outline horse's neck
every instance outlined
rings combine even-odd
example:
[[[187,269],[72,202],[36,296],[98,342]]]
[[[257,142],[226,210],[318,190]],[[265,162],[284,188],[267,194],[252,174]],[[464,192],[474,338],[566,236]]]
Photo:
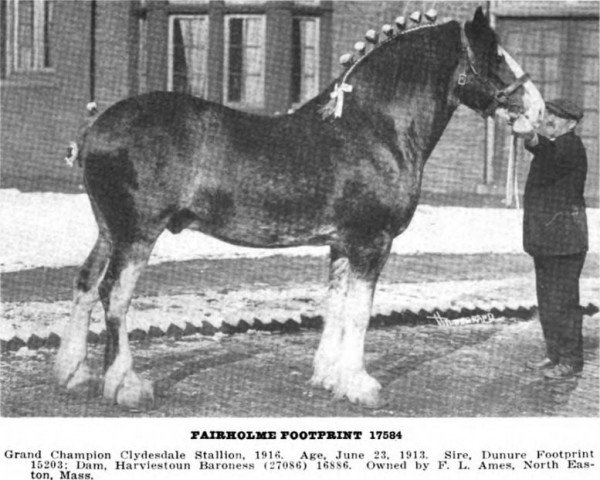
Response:
[[[390,48],[373,61],[369,68],[365,65],[364,71],[356,75],[355,100],[358,108],[373,115],[392,118],[398,146],[404,154],[405,159],[422,170],[424,164],[443,133],[456,107],[449,94],[455,69],[458,62],[458,50],[455,37],[460,35],[459,30],[447,28],[446,41],[437,41],[433,36],[437,32],[428,32],[421,43],[415,42],[414,47]]]
[[[442,135],[455,109],[454,105],[448,104],[447,95],[441,98],[432,88],[403,96],[389,104],[385,113],[393,119],[398,143],[408,160],[422,168]]]

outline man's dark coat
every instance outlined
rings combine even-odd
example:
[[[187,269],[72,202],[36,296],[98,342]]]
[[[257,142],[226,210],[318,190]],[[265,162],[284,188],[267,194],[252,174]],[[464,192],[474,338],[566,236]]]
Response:
[[[540,134],[538,145],[526,148],[534,154],[525,188],[524,201],[524,227],[523,238],[525,251],[534,256],[568,255],[588,251],[588,232],[584,196],[583,196],[587,170],[587,158],[581,139],[571,131],[552,141]]]

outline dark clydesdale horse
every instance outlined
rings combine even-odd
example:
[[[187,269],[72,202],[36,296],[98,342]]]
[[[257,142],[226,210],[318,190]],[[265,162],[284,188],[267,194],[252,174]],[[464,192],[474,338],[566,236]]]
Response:
[[[99,229],[97,242],[76,278],[72,317],[62,340],[54,369],[59,383],[70,389],[91,379],[86,362],[86,340],[92,307],[100,299],[105,309],[107,332],[103,396],[124,405],[134,406],[153,398],[152,384],[134,373],[125,318],[135,285],[159,235],[166,229],[176,233],[190,227],[234,244],[261,247],[282,247],[302,245],[329,245],[331,249],[329,297],[322,339],[314,360],[313,385],[332,390],[335,396],[375,406],[381,385],[366,372],[362,353],[376,282],[388,256],[393,239],[407,228],[419,199],[423,166],[460,103],[487,117],[498,109],[524,115],[536,124],[545,106],[539,93],[513,59],[501,47],[480,8],[471,21],[462,25],[455,21],[437,25],[425,25],[391,36],[349,68],[339,80],[293,114],[271,118],[243,113],[184,94],[157,92],[126,99],[106,110],[80,138],[78,158],[84,169],[84,179]]]

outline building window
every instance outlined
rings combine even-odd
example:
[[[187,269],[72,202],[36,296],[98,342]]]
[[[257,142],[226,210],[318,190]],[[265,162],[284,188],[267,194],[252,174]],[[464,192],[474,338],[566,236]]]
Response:
[[[264,106],[265,74],[265,48],[266,24],[264,15],[225,15],[225,60],[224,83],[224,98],[226,104],[259,108]]]
[[[148,44],[147,40],[148,34],[148,22],[145,15],[138,19],[138,33],[139,37],[137,63],[138,86],[137,84],[138,93],[142,93],[147,91],[148,63]]]
[[[297,17],[293,19],[292,34],[292,59],[291,98],[293,104],[298,104],[306,102],[318,94],[319,82],[319,21],[317,18],[305,17]]]
[[[207,15],[171,15],[169,33],[170,37],[169,62],[168,89],[173,91],[186,93],[201,97],[206,97],[207,89],[208,25],[209,21]]]
[[[53,3],[49,0],[13,0],[9,5],[8,17],[12,19],[12,33],[11,37],[12,49],[9,45],[11,56],[11,70],[21,72],[45,70],[52,68],[51,45],[51,32]]]
[[[263,0],[224,0],[225,5],[231,5],[235,6],[240,5],[259,5],[265,3],[265,1]]]

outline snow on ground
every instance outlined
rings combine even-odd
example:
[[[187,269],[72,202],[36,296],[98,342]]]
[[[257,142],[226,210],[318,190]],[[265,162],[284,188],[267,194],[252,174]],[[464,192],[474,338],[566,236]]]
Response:
[[[94,244],[97,229],[86,194],[34,193],[23,193],[13,189],[0,189],[0,270],[6,272],[39,267],[53,268],[80,265],[84,260]],[[398,254],[437,253],[454,254],[495,253],[522,253],[522,210],[454,207],[434,207],[420,204],[408,229],[395,240],[392,252]],[[150,263],[208,258],[263,257],[272,255],[319,256],[328,254],[328,247],[299,247],[284,249],[257,249],[233,246],[197,232],[185,231],[177,236],[165,231],[159,239],[151,257]],[[590,232],[590,250],[598,252],[600,244],[600,209],[588,209],[588,220]]]

